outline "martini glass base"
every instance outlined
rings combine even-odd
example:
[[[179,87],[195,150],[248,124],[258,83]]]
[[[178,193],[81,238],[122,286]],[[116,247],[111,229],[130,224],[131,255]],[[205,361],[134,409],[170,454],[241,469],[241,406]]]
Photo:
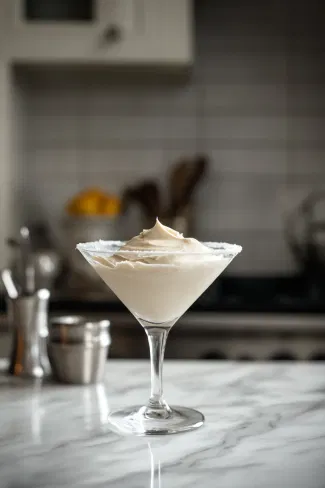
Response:
[[[195,429],[203,425],[204,421],[204,416],[199,411],[185,407],[177,406],[171,407],[171,413],[166,419],[154,419],[148,418],[145,414],[146,407],[134,406],[111,413],[108,419],[109,424],[112,429],[120,434],[142,436],[175,434]]]

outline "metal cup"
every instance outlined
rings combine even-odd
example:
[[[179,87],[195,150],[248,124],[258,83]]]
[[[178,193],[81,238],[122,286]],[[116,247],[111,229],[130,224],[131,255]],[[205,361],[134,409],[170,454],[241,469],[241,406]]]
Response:
[[[53,372],[56,379],[64,383],[85,384],[99,383],[103,380],[105,369],[105,365],[111,340],[110,341],[109,329],[110,323],[108,320],[96,321],[90,321],[80,316],[64,316],[53,319],[50,325],[48,343],[48,353]]]
[[[8,313],[9,321],[13,330],[13,342],[9,368],[9,373],[16,376],[21,376],[29,378],[41,378],[44,373],[41,362],[40,349],[39,322],[37,319],[37,307],[38,303],[36,295],[27,297],[20,297],[14,300],[8,300]]]

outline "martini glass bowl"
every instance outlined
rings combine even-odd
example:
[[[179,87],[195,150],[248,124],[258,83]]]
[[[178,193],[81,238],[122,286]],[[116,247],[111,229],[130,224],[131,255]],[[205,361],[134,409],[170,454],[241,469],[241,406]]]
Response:
[[[163,396],[162,374],[164,354],[168,333],[176,322],[221,273],[241,250],[240,246],[223,243],[203,243],[206,247],[206,251],[194,252],[171,250],[123,250],[124,241],[96,241],[77,245],[78,250],[135,317],[145,330],[149,341],[151,369],[151,392],[149,400],[146,405],[133,406],[111,413],[108,420],[114,430],[124,434],[147,435],[171,434],[190,430],[200,427],[204,422],[204,417],[199,411],[181,406],[169,406]],[[112,256],[118,256],[118,263],[113,263]]]

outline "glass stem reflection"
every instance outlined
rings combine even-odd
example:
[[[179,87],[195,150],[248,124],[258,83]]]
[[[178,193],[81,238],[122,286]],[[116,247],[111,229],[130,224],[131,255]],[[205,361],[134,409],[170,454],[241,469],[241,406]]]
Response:
[[[157,458],[157,453],[156,456],[155,456],[154,451],[149,442],[148,441],[148,446],[150,458],[151,475],[150,478],[150,488],[161,488],[161,464],[160,460],[154,458],[156,457]],[[158,479],[158,483],[156,483],[157,478]]]
[[[149,418],[168,418],[171,412],[170,408],[163,398],[163,388],[162,373],[165,347],[168,334],[173,324],[166,324],[163,326],[150,326],[150,324],[144,325],[142,321],[148,338],[150,351],[151,369],[151,395],[144,414]]]

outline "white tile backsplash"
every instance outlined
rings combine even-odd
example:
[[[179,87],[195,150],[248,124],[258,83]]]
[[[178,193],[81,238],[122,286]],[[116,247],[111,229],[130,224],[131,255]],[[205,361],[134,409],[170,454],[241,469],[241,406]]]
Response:
[[[34,148],[41,147],[45,148],[68,147],[76,147],[78,142],[77,131],[77,116],[62,114],[60,115],[48,113],[48,114],[37,115],[33,114],[26,120],[25,127],[22,129],[26,131],[26,142],[29,147]]]
[[[311,178],[306,179],[292,179],[288,185],[287,184],[286,192],[283,199],[283,206],[285,215],[287,215],[294,211],[311,193],[322,191],[325,193],[325,185],[324,180],[317,177]],[[323,219],[324,221],[324,214]]]
[[[69,71],[21,77],[25,111],[23,118],[25,147],[23,153],[19,187],[22,198],[22,218],[28,222],[43,219],[56,223],[61,221],[64,204],[74,193],[87,186],[99,186],[110,192],[120,193],[124,187],[148,178],[158,180],[166,195],[169,171],[172,163],[184,157],[191,157],[198,152],[208,155],[211,169],[197,192],[195,209],[197,237],[204,240],[226,240],[241,243],[245,251],[231,266],[227,272],[249,274],[290,272],[295,268],[284,235],[285,216],[312,190],[321,187],[325,174],[325,102],[323,53],[314,32],[307,35],[301,11],[295,24],[288,26],[286,3],[279,0],[265,4],[232,3],[203,0],[196,3],[196,63],[187,80],[174,79],[172,75],[112,80],[107,72],[81,74]],[[296,28],[304,31],[302,36],[292,34]]]
[[[263,53],[273,53],[283,54],[283,49],[285,45],[286,41],[285,35],[279,33],[279,34],[274,33],[270,35],[266,33],[256,34],[252,29],[244,33],[239,31],[234,35],[228,35],[220,30],[214,29],[213,34],[211,30],[209,38],[210,42],[204,46],[207,53],[214,53],[220,55],[227,53],[235,54],[242,53],[247,53],[259,55]]]
[[[106,150],[90,149],[83,152],[81,164],[84,170],[78,173],[79,182],[81,187],[94,186],[100,187],[107,191],[112,192],[121,193],[124,187],[133,184],[139,180],[146,179],[160,179],[165,170],[163,154],[162,149],[144,149],[140,150],[136,148],[134,149],[124,149]]]
[[[150,84],[144,79],[142,85],[129,83],[118,86],[113,84],[110,90],[107,85],[95,83],[86,89],[82,111],[83,115],[112,115],[116,116],[127,115],[141,115],[145,117],[167,115],[186,115],[195,113],[198,101],[198,93],[201,88],[194,84],[186,84],[169,80],[162,82],[156,79]]]
[[[309,116],[288,116],[288,140],[300,145],[305,142],[315,142],[318,146],[321,145],[325,146],[325,110],[322,116],[313,117]]]
[[[239,84],[230,83],[226,84],[219,84],[205,85],[203,88],[204,109],[206,113],[221,113],[224,115],[231,114],[236,115],[240,114],[247,115],[285,115],[287,108],[287,89],[285,83],[261,84]]]
[[[64,149],[41,149],[31,150],[26,153],[26,163],[28,166],[28,173],[35,178],[35,181],[41,181],[42,184],[48,182],[50,183],[54,180],[63,180],[68,177],[76,179],[77,175],[77,150],[72,148]]]
[[[62,181],[49,181],[42,183],[39,181],[30,182],[24,187],[26,197],[24,199],[24,205],[22,209],[22,217],[24,222],[37,222],[41,220],[47,222],[54,233],[60,232],[63,215],[63,208],[70,198],[80,190],[77,180],[62,178]]]
[[[288,172],[291,178],[294,177],[298,177],[302,178],[306,181],[314,179],[320,179],[325,181],[325,146],[324,149],[304,150],[306,149],[291,149],[287,151],[288,167]]]
[[[137,115],[93,115],[79,118],[78,124],[82,138],[81,144],[83,144],[87,147],[104,147],[108,148],[113,145],[121,147],[132,144],[133,141],[140,142],[144,147],[147,142],[150,147],[150,142],[161,141],[164,137],[163,131],[164,129],[163,118],[158,116],[150,116],[146,117],[139,114]]]
[[[286,140],[287,128],[286,116],[256,116],[252,117],[244,116],[228,116],[212,117],[207,115],[205,122],[206,132],[205,137],[215,142],[217,147],[219,139],[228,141],[231,148],[231,142],[238,140],[260,141],[281,142]]]
[[[240,242],[243,247],[242,259],[236,259],[231,263],[231,267],[228,272],[232,273],[250,275],[258,275],[269,274],[273,275],[284,274],[294,272],[296,266],[288,246],[282,233],[266,232],[251,232],[238,235]]]
[[[314,116],[318,115],[324,115],[325,111],[325,96],[324,83],[315,84],[301,83],[292,83],[288,92],[288,107],[289,113],[297,115],[310,115]]]
[[[287,59],[287,73],[288,81],[302,85],[303,84],[325,84],[324,55],[324,48],[320,50],[315,50],[311,52],[304,52],[299,49],[298,51],[293,51]],[[304,45],[304,41],[302,38],[302,48]]]
[[[202,57],[198,62],[202,80],[208,83],[224,84],[228,83],[235,84],[260,84],[281,83],[285,82],[287,74],[286,63],[286,58],[284,53],[269,53],[265,54],[245,53],[240,53],[236,54],[223,52],[219,55],[212,54],[209,58],[209,52],[202,52]]]
[[[222,173],[227,174],[229,173],[235,175],[237,174],[240,179],[243,176],[247,175],[254,180],[256,175],[257,178],[263,175],[267,177],[272,176],[282,176],[286,175],[288,170],[287,165],[287,151],[284,149],[234,149],[228,148],[230,149],[210,149],[209,154],[214,168]]]
[[[164,124],[163,133],[164,139],[168,145],[170,143],[173,145],[175,141],[184,141],[186,140],[193,141],[197,139],[197,125],[198,123],[196,115],[188,116],[175,116],[171,115],[164,117]]]
[[[48,116],[49,112],[54,117],[74,116],[77,115],[78,107],[81,105],[77,93],[67,86],[65,89],[58,87],[51,86],[45,89],[41,85],[37,88],[31,89],[32,87],[26,89],[26,107],[29,114],[36,117]]]
[[[235,229],[239,232],[244,231],[258,231],[276,230],[280,232],[283,228],[283,204],[282,199],[285,186],[285,181],[283,177],[272,175],[262,175],[253,178],[248,174],[244,175],[236,174],[226,174],[216,171],[210,172],[204,186],[204,191],[200,192],[197,201],[199,211],[205,215],[205,226],[213,229],[230,230]]]

